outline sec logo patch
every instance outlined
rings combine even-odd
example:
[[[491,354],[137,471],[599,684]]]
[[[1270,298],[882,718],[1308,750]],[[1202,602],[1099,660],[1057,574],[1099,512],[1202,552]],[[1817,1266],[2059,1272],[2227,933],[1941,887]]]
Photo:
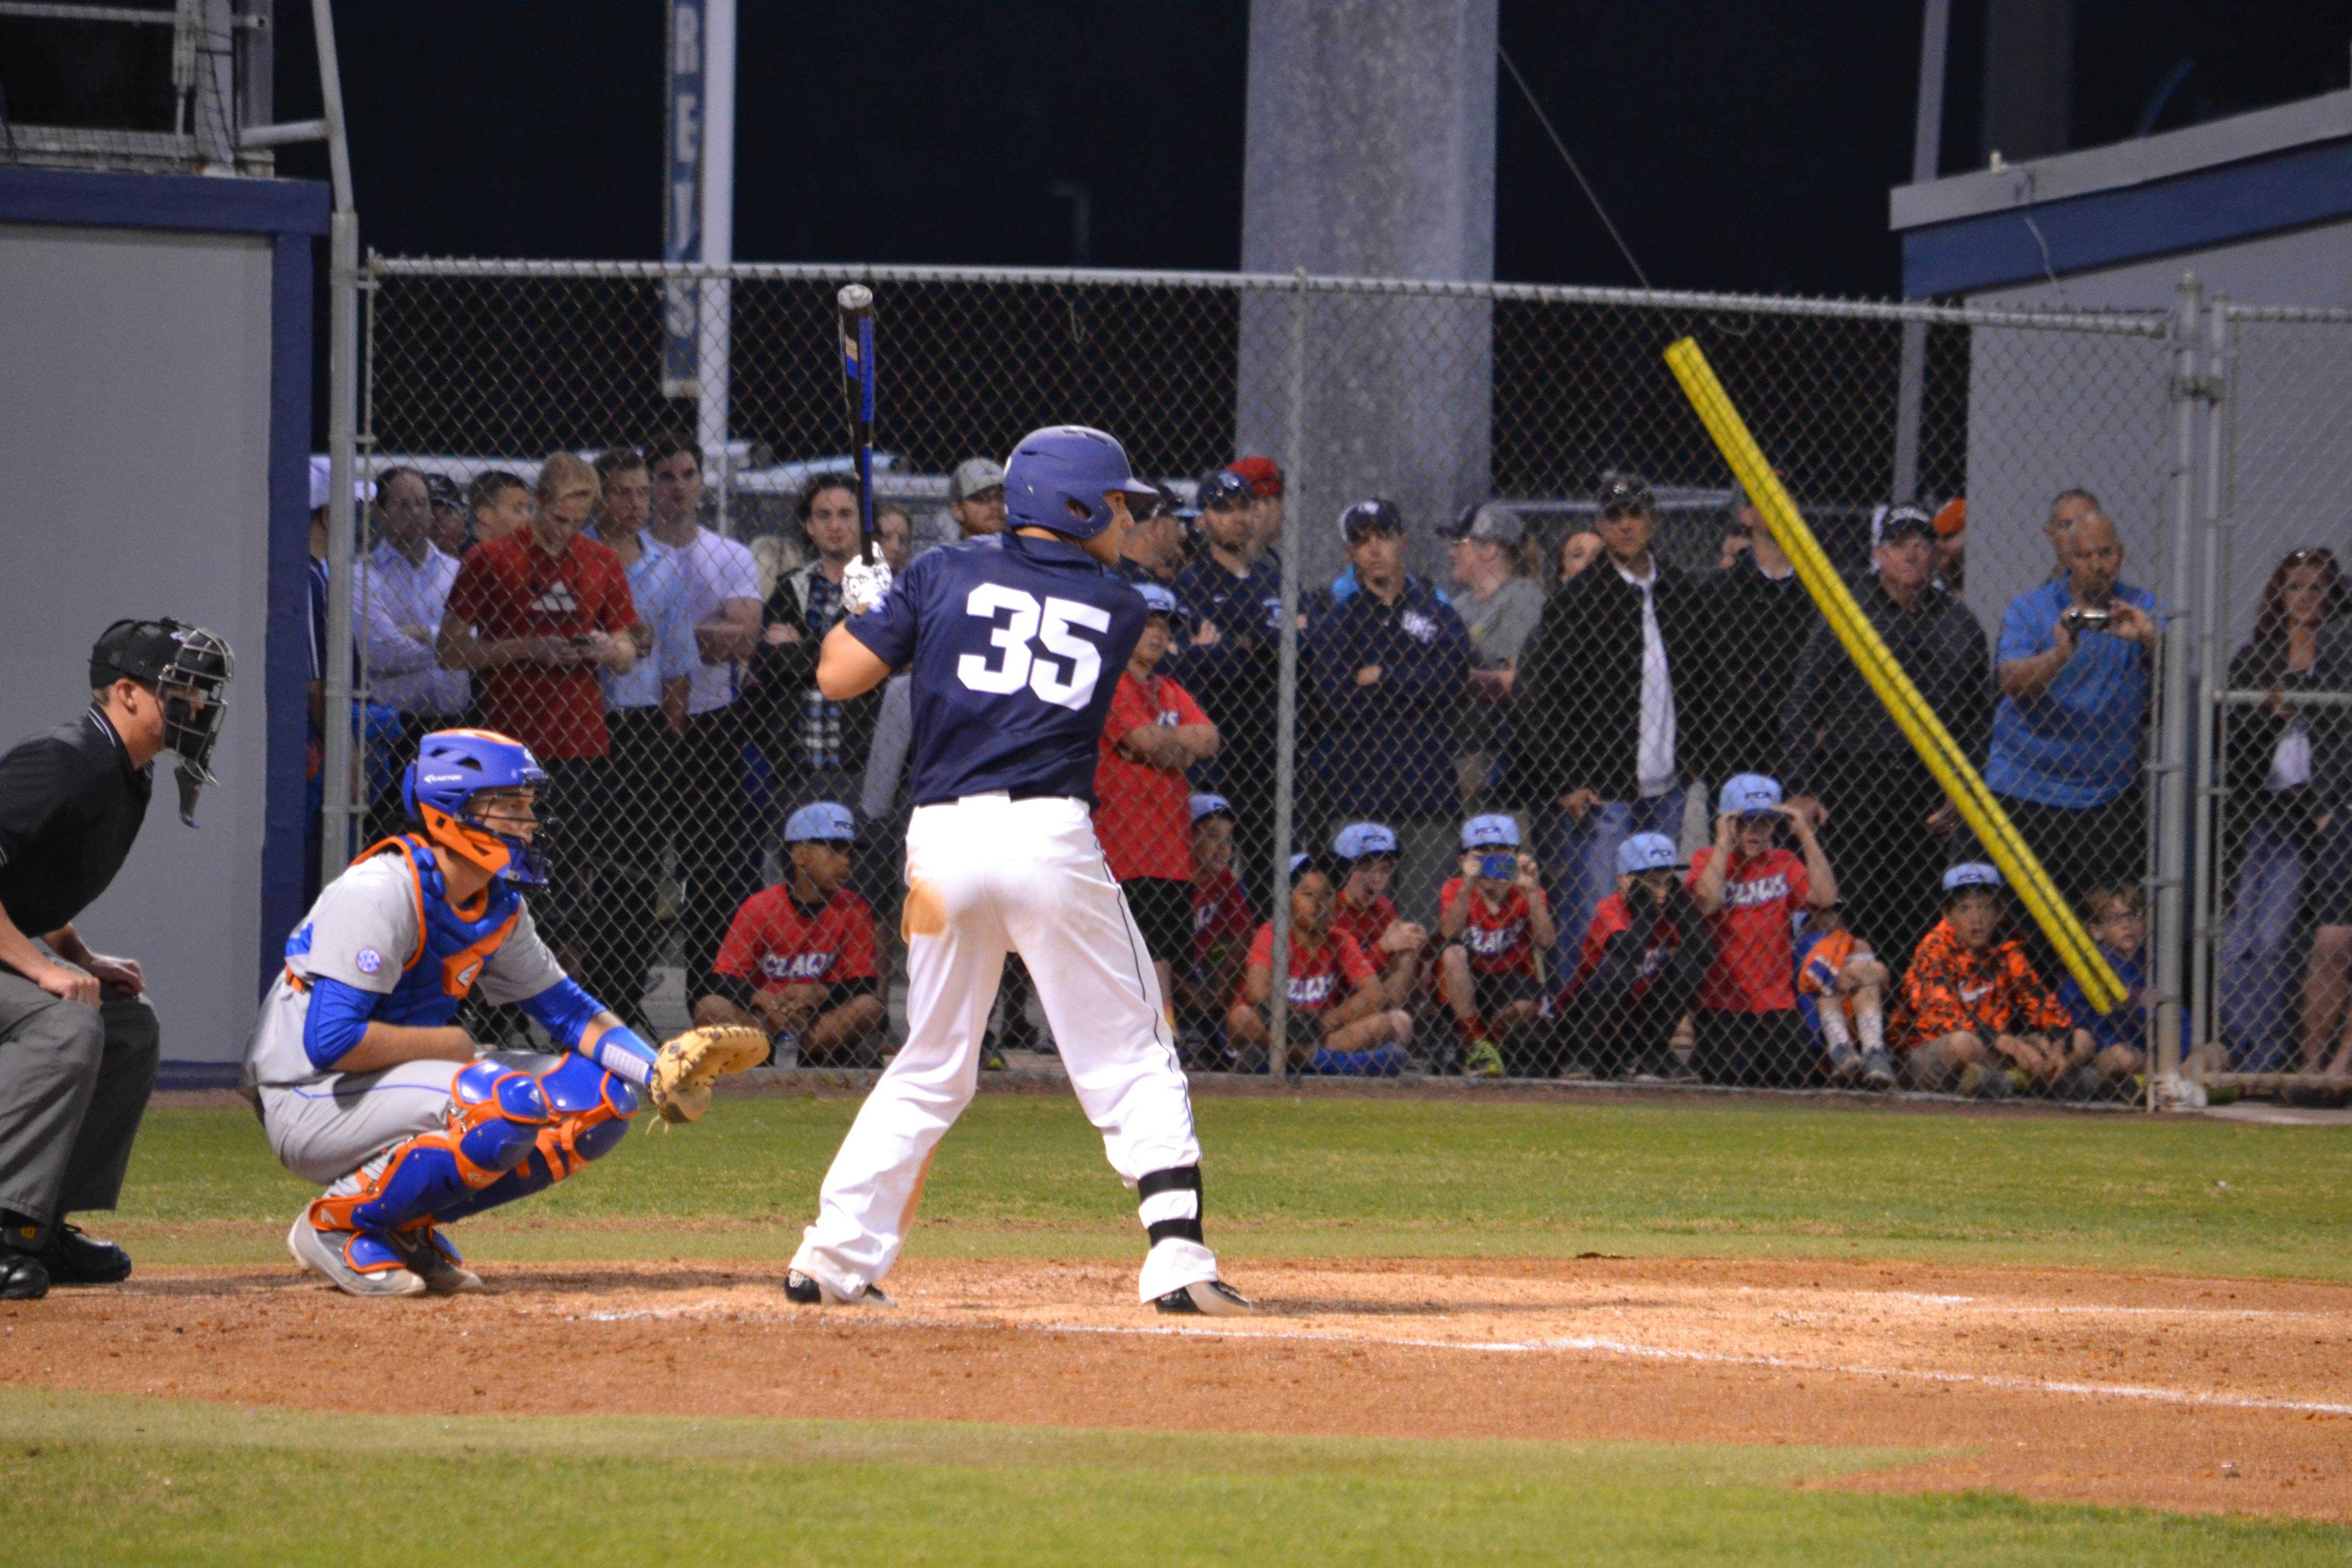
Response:
[[[362,948],[356,953],[354,961],[355,966],[362,973],[373,975],[379,972],[383,964],[383,956],[377,950],[371,948]]]

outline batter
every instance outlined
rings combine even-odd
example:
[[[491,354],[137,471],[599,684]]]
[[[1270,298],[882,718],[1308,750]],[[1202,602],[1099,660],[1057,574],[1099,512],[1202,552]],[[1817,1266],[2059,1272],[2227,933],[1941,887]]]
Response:
[[[1135,1190],[1150,1242],[1139,1295],[1165,1312],[1240,1314],[1249,1304],[1222,1280],[1202,1237],[1200,1157],[1186,1085],[1144,939],[1097,842],[1090,819],[1098,743],[1114,689],[1144,626],[1144,601],[1111,570],[1131,521],[1129,498],[1157,494],[1132,475],[1124,448],[1106,433],[1076,426],[1039,429],[1022,441],[1003,473],[1008,531],[928,552],[893,589],[887,567],[852,562],[841,584],[852,617],[826,635],[817,680],[826,698],[843,701],[876,688],[900,668],[911,670],[913,812],[907,837],[909,1037],[861,1109],[822,1185],[821,1211],[791,1264],[786,1293],[801,1303],[872,1301],[900,1249],[933,1150],[973,1095],[986,1022],[1008,953],[1018,952],[1034,977],[1072,1085],[1119,1176]]]

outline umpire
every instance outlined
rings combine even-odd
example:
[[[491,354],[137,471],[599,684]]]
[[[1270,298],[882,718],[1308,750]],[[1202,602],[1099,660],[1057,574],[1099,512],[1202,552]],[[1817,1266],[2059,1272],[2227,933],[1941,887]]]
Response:
[[[63,1222],[66,1213],[114,1208],[135,1133],[158,1071],[159,1032],[136,962],[91,952],[72,921],[110,886],[141,829],[152,793],[153,759],[165,750],[176,753],[182,817],[190,824],[222,718],[234,661],[226,642],[208,631],[168,620],[118,620],[100,637],[90,655],[91,705],[75,721],[24,741],[0,757],[0,1300],[39,1299],[55,1284],[115,1283],[131,1272],[126,1253]]]

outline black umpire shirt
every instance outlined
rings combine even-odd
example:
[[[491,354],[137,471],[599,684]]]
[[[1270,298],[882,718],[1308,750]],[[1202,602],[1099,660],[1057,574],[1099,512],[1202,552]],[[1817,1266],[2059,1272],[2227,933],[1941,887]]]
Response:
[[[152,789],[152,768],[132,768],[121,738],[105,715],[93,706],[74,722],[26,740],[0,757],[0,905],[19,931],[37,938],[67,925],[105,891],[122,864],[143,823]]]

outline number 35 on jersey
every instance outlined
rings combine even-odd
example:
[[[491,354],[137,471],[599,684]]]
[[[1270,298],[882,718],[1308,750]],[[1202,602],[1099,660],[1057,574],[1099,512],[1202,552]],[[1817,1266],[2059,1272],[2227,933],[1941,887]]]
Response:
[[[1107,610],[1070,598],[1051,595],[1042,600],[1025,590],[999,583],[982,583],[971,588],[964,600],[966,615],[992,623],[990,654],[964,653],[957,662],[957,675],[963,687],[984,695],[1009,695],[1026,688],[1042,700],[1072,710],[1085,710],[1095,694],[1103,666],[1101,647],[1080,633],[1108,634],[1112,618]]]

